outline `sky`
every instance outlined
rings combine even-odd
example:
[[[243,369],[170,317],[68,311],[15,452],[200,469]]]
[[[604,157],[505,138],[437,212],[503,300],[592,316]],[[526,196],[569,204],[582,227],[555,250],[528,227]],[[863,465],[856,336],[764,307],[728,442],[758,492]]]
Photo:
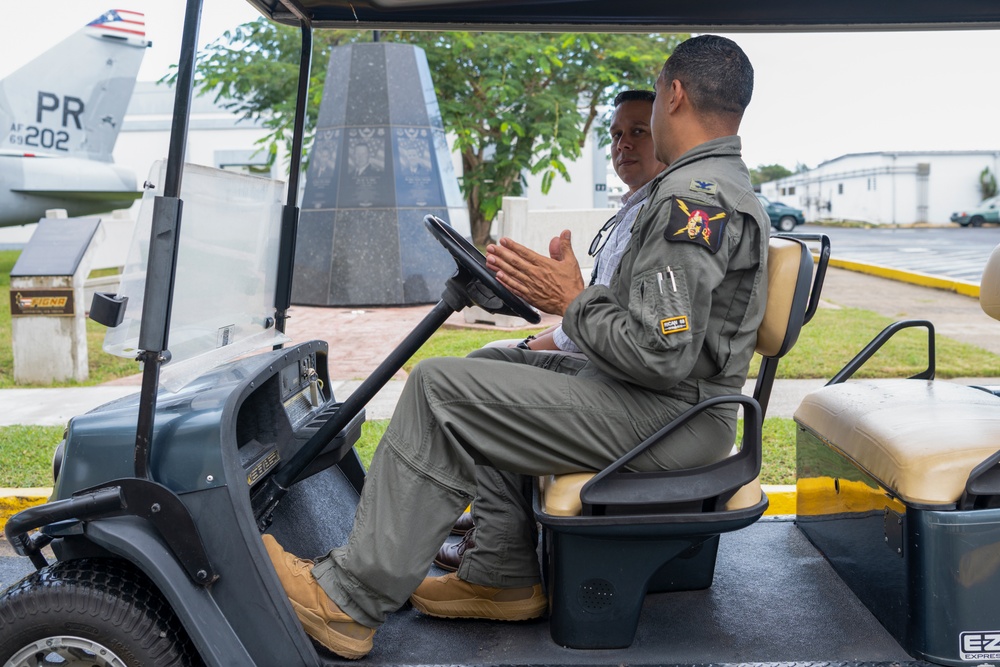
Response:
[[[755,67],[755,91],[741,128],[745,160],[750,167],[777,163],[793,169],[799,162],[810,167],[848,153],[915,150],[1000,150],[1000,88],[995,83],[998,33],[986,31],[906,33],[727,34],[741,45]],[[147,37],[153,42],[144,59],[139,80],[158,80],[178,58],[185,3],[181,0],[132,0],[113,5],[105,0],[43,0],[45,20],[8,21],[0,31],[0,77],[10,72],[113,6],[145,13]],[[223,32],[259,15],[244,0],[205,0],[199,42],[202,46],[221,36]]]

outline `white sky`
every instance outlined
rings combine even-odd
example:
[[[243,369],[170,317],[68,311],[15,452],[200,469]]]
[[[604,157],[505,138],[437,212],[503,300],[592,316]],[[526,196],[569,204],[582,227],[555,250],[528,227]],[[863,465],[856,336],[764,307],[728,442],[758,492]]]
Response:
[[[1000,150],[1000,89],[994,82],[1000,33],[985,31],[956,32],[828,34],[730,34],[750,56],[756,72],[755,93],[742,125],[745,161],[751,166],[778,163],[792,169],[799,162],[812,166],[847,153],[898,150]],[[147,51],[139,79],[156,80],[178,57],[185,3],[181,0],[134,0],[116,4],[103,0],[44,0],[44,20],[7,21],[0,31],[0,76],[7,74],[113,6],[145,12],[147,34],[154,46]],[[243,0],[205,0],[199,43],[207,44],[228,29],[257,17],[256,11]]]

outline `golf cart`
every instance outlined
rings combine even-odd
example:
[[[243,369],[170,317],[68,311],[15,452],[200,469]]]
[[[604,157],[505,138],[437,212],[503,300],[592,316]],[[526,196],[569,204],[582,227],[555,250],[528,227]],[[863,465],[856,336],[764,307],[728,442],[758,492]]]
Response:
[[[251,0],[272,20],[301,26],[303,41],[295,135],[285,203],[278,201],[274,184],[183,166],[201,1],[188,0],[170,154],[145,194],[142,309],[134,337],[120,342],[143,361],[143,391],[71,420],[57,456],[55,491],[50,503],[16,514],[4,528],[10,542],[39,569],[0,596],[0,658],[8,665],[318,665],[342,663],[308,640],[260,544],[260,532],[270,532],[293,553],[315,556],[346,540],[365,473],[354,450],[367,402],[450,314],[471,304],[537,322],[538,314],[494,280],[477,250],[442,221],[428,217],[426,227],[454,258],[459,268],[426,318],[355,392],[341,402],[328,390],[331,359],[322,340],[289,345],[283,335],[290,303],[302,139],[313,27],[444,29],[730,30],[771,27],[812,30],[837,26],[998,27],[1000,8],[963,0],[942,9],[938,3],[813,3],[801,8],[778,3],[704,5],[627,0],[612,6],[592,1]],[[817,307],[830,248],[825,239],[788,237],[771,239],[769,311],[757,343],[763,359],[754,396],[722,397],[699,405],[635,448],[637,453],[708,406],[727,399],[744,407],[743,443],[730,458],[702,469],[645,475],[619,472],[632,454],[589,479],[548,479],[536,499],[551,616],[542,622],[518,624],[434,620],[405,608],[382,627],[368,661],[383,664],[684,664],[800,661],[905,663],[916,657],[956,665],[985,660],[999,614],[988,611],[983,625],[933,629],[950,651],[912,636],[931,633],[927,623],[896,628],[866,607],[790,520],[760,520],[768,501],[759,486],[761,424],[777,365]],[[220,327],[204,312],[181,322],[173,288],[184,272],[213,269],[211,261],[185,266],[178,249],[200,219],[246,219],[245,211],[259,212],[261,226],[249,248],[228,248],[227,262],[248,272],[231,285],[252,300],[224,315],[226,346],[217,343]],[[92,316],[113,327],[128,326],[129,308],[119,294],[96,299]],[[933,569],[935,552],[927,555],[899,520],[908,556]],[[921,616],[932,604],[916,599],[901,613]],[[838,438],[812,423],[817,439],[836,449]],[[984,499],[967,511],[991,512],[992,502]],[[819,243],[817,266],[805,243]],[[229,358],[264,345],[269,351]],[[959,646],[982,648],[959,655]]]

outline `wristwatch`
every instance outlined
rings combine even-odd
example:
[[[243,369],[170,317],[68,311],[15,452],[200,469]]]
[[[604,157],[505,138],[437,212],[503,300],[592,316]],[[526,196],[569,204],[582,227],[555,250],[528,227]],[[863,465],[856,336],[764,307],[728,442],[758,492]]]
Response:
[[[535,340],[536,337],[533,335],[529,335],[524,339],[518,343],[517,343],[516,347],[520,349],[528,350],[532,349],[529,346],[529,341]]]

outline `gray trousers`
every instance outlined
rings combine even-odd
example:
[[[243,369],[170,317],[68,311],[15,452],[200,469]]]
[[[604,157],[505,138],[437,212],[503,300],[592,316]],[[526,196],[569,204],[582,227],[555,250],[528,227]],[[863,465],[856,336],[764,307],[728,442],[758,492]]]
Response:
[[[536,553],[537,531],[529,499],[534,476],[599,470],[620,457],[691,404],[608,378],[576,375],[586,362],[572,357],[508,348],[484,348],[465,358],[439,358],[422,361],[409,376],[392,419],[373,457],[347,544],[332,550],[312,571],[321,586],[343,611],[365,626],[378,627],[389,613],[401,607],[427,574],[433,558],[466,506],[473,500],[476,548],[466,552],[458,576],[465,581],[488,586],[515,587],[532,585],[541,581]],[[726,407],[700,415],[675,434],[632,462],[631,468],[645,470],[690,467],[721,459],[733,448],[736,407]]]

